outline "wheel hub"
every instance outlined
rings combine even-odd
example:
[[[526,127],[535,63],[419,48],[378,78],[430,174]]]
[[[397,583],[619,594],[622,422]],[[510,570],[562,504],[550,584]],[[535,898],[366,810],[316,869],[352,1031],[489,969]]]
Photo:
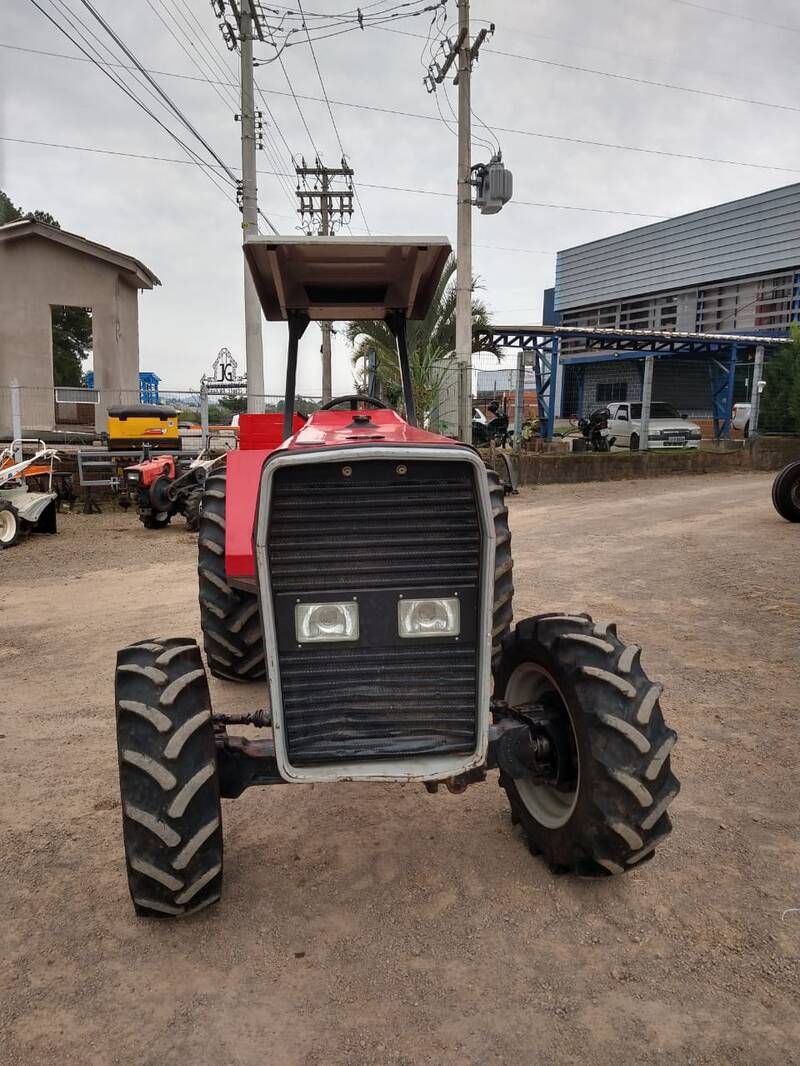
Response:
[[[16,531],[16,523],[13,515],[9,510],[0,510],[0,543],[10,543],[14,536]]]
[[[505,692],[510,715],[525,725],[528,738],[535,739],[537,752],[545,751],[542,741],[546,742],[546,754],[542,760],[537,753],[538,765],[532,771],[529,756],[531,741],[522,734],[515,744],[518,764],[514,769],[508,768],[521,799],[533,817],[546,828],[558,829],[568,822],[576,806],[580,780],[580,759],[567,703],[554,680],[543,667],[535,663],[523,663],[512,673]]]

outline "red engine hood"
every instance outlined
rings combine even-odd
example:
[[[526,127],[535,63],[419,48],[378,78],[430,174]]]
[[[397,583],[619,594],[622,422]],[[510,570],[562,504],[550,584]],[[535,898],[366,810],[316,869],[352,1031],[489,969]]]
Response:
[[[226,534],[226,572],[230,578],[254,579],[253,529],[262,468],[269,455],[278,450],[300,451],[330,447],[342,447],[374,444],[447,445],[458,444],[450,438],[409,426],[394,410],[372,409],[364,413],[344,410],[319,411],[311,415],[301,429],[277,447],[265,447],[230,452],[227,457]],[[370,414],[370,422],[354,423],[354,415]]]
[[[454,444],[452,439],[408,425],[394,410],[372,409],[365,411],[334,410],[318,411],[311,415],[303,428],[280,446],[293,450],[308,448],[338,447],[371,442],[393,444],[403,443],[412,444]],[[354,421],[358,419],[369,417],[369,422]]]

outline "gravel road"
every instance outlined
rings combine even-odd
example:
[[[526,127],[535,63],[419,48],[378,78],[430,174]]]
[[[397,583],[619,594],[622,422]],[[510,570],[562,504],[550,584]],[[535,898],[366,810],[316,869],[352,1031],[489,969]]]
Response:
[[[527,489],[511,501],[518,617],[556,607],[618,621],[621,635],[644,646],[643,666],[666,686],[664,713],[681,738],[673,762],[684,789],[673,807],[676,831],[654,860],[621,879],[585,881],[554,877],[526,851],[494,778],[460,796],[427,794],[421,786],[348,785],[259,789],[225,805],[226,883],[223,903],[180,924],[135,920],[124,877],[114,744],[112,680],[116,648],[147,636],[198,635],[194,539],[179,520],[165,532],[146,532],[132,515],[62,516],[56,538],[31,538],[0,556],[0,1049],[4,1066],[58,1063],[62,1066],[241,1066],[411,1064],[767,1064],[800,1063],[800,786],[798,782],[800,529],[780,520],[770,505],[770,474],[746,474]],[[211,683],[217,710],[246,709],[264,702],[260,688]]]

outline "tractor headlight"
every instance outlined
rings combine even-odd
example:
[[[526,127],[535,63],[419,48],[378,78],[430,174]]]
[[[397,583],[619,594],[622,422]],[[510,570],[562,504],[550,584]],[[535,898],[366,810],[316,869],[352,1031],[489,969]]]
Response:
[[[295,608],[295,626],[296,638],[299,643],[334,641],[350,641],[357,640],[359,636],[359,620],[358,603],[352,602],[317,603],[298,603]]]
[[[398,629],[401,638],[437,637],[457,636],[460,632],[460,605],[457,597],[417,599],[402,599],[398,601]]]
[[[133,484],[138,484],[141,479],[141,472],[136,470],[127,470],[126,473],[126,479],[128,483]]]

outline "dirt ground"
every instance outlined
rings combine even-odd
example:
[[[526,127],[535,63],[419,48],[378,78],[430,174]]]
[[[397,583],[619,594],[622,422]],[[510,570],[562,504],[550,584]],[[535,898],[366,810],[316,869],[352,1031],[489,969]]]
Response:
[[[113,723],[112,678],[116,648],[137,638],[199,634],[193,538],[179,521],[165,532],[146,532],[132,515],[63,516],[58,538],[32,538],[0,556],[0,841],[0,1060],[7,1066],[53,1063],[86,1066],[434,1064],[800,1063],[800,788],[797,765],[800,706],[800,529],[780,520],[770,505],[770,474],[742,474],[525,490],[511,502],[518,617],[556,607],[618,621],[622,635],[643,645],[645,669],[665,684],[664,715],[681,736],[672,761],[684,788],[673,806],[675,833],[654,860],[621,879],[585,881],[554,877],[525,848],[494,777],[460,796],[427,794],[421,786],[350,785],[256,789],[225,805],[226,883],[222,904],[181,923],[154,923],[134,918],[124,877]],[[211,684],[218,711],[259,706],[267,696],[260,688]]]

